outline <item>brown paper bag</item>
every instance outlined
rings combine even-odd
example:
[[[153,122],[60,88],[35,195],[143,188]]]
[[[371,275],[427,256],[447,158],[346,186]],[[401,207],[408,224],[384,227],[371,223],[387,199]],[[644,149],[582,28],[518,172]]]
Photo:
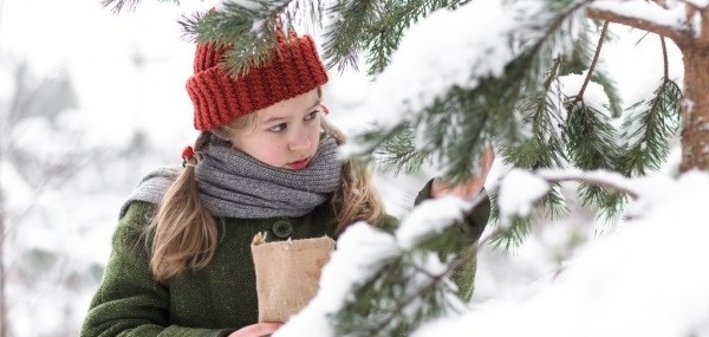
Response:
[[[259,233],[254,237],[251,247],[255,269],[259,315],[259,322],[285,322],[292,315],[304,308],[317,293],[322,266],[329,261],[331,252],[335,246],[335,241],[327,237],[297,240],[266,242],[266,233]]]

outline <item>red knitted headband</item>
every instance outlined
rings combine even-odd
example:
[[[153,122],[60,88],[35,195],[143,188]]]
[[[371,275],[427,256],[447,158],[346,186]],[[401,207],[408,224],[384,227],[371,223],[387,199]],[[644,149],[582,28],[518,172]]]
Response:
[[[308,92],[326,83],[328,79],[325,68],[318,54],[312,38],[307,35],[300,37],[292,35],[288,44],[280,35],[278,50],[270,62],[259,67],[250,68],[249,72],[234,79],[220,69],[219,65],[225,48],[217,49],[213,44],[198,44],[194,61],[194,75],[187,81],[187,90],[194,106],[194,127],[199,130],[213,130],[231,122],[237,118],[267,107],[276,103]]]

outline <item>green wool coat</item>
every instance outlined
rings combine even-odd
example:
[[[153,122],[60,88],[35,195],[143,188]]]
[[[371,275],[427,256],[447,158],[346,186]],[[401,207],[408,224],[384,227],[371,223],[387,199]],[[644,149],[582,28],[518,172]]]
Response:
[[[218,222],[224,223],[221,239],[212,260],[205,268],[176,277],[164,285],[155,281],[149,268],[147,255],[144,246],[140,241],[140,233],[155,211],[155,204],[135,201],[130,204],[127,212],[120,220],[112,239],[112,252],[101,283],[93,299],[81,330],[81,337],[152,337],[156,336],[185,337],[211,337],[224,336],[244,326],[257,322],[258,314],[254,267],[250,249],[252,239],[256,233],[266,231],[271,239],[296,239],[328,236],[336,238],[334,216],[328,201],[309,214],[298,218],[241,219],[217,218]],[[471,239],[471,245],[478,240],[487,222],[489,214],[489,201],[477,208],[459,229]],[[475,268],[474,262],[453,276],[460,289],[460,297],[466,300],[471,297]],[[398,226],[398,220],[390,216],[383,216],[377,225],[390,232]],[[418,195],[417,203],[430,196],[430,181]]]

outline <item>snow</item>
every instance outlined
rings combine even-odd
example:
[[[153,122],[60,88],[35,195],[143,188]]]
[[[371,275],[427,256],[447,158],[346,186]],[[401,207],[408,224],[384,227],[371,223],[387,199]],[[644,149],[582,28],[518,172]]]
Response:
[[[418,243],[435,234],[439,233],[461,219],[464,211],[472,207],[472,203],[455,197],[446,197],[441,199],[424,201],[412,211],[393,235],[382,232],[365,223],[358,223],[348,228],[338,240],[337,247],[330,261],[323,269],[319,292],[303,311],[293,316],[284,327],[275,333],[273,337],[298,336],[334,336],[334,332],[328,324],[330,318],[342,309],[345,301],[350,300],[354,289],[365,282],[390,259],[398,257],[410,250]],[[446,267],[434,251],[424,254],[414,255],[412,261],[421,269],[435,275],[443,273]],[[430,280],[429,276],[413,270],[409,278],[409,285],[404,296],[426,285]],[[415,304],[408,307],[410,312]],[[461,309],[462,304],[458,304],[457,309]]]
[[[693,5],[699,7],[705,7],[709,6],[709,0],[682,0],[685,2]]]
[[[480,78],[487,76],[499,76],[513,56],[508,44],[511,32],[525,27],[539,8],[534,6],[537,2],[520,1],[513,6],[502,0],[490,0],[488,1],[472,1],[453,11],[445,9],[439,10],[414,25],[405,33],[397,50],[392,56],[390,66],[377,76],[376,80],[369,90],[365,103],[358,107],[355,112],[362,120],[358,125],[351,126],[351,130],[357,130],[374,123],[381,126],[390,127],[407,118],[408,113],[429,105],[451,87],[472,88],[476,86]],[[353,144],[344,153],[358,152]]]
[[[357,223],[349,227],[338,240],[337,249],[332,255],[330,261],[323,269],[320,284],[321,288],[313,299],[304,310],[293,316],[284,327],[275,333],[273,337],[300,336],[334,336],[334,332],[329,324],[329,316],[340,310],[346,300],[351,299],[353,287],[362,284],[377,270],[379,266],[390,258],[398,256],[401,252],[392,235],[380,231],[365,223]]]
[[[409,214],[406,221],[399,227],[396,233],[397,240],[400,246],[404,249],[411,249],[414,245],[425,237],[442,232],[455,222],[462,219],[463,212],[471,208],[471,204],[457,197],[445,197],[438,199],[424,201]]]
[[[679,30],[687,30],[686,22],[685,5],[674,6],[667,9],[663,8],[656,3],[642,0],[617,1],[615,0],[599,0],[593,2],[590,6],[598,10],[609,11],[627,17],[648,21],[658,25],[667,26]]]
[[[147,155],[139,158],[126,151],[123,160],[104,162],[103,156],[90,157],[98,166],[77,171],[81,176],[39,198],[12,162],[0,161],[0,180],[9,214],[28,210],[19,224],[10,218],[5,261],[14,268],[25,265],[28,249],[55,250],[59,264],[50,270],[36,270],[26,276],[11,273],[8,286],[9,312],[13,336],[75,336],[110,251],[110,241],[119,204],[141,175],[157,165],[178,164],[180,150],[197,136],[191,127],[191,104],[183,89],[186,78],[190,76],[193,44],[180,39],[176,19],[189,8],[143,0],[135,12],[113,16],[95,2],[62,2],[39,0],[3,0],[0,33],[2,66],[9,68],[13,60],[27,59],[32,73],[40,78],[53,75],[65,66],[72,75],[81,106],[64,112],[57,120],[57,128],[82,133],[77,149],[98,148],[102,154],[115,153],[117,146],[127,144],[134,128],[145,130]],[[468,315],[475,322],[442,321],[420,333],[445,335],[460,326],[464,331],[489,328],[500,335],[519,322],[526,336],[539,331],[532,318],[551,331],[536,335],[558,335],[559,330],[568,329],[571,335],[583,335],[586,324],[572,321],[588,319],[600,326],[621,327],[620,318],[639,319],[660,331],[682,325],[698,331],[697,336],[709,336],[709,322],[691,318],[708,312],[696,309],[706,302],[706,279],[700,258],[708,256],[703,246],[695,243],[707,234],[691,224],[706,217],[693,218],[707,201],[705,178],[689,182],[686,174],[678,182],[666,177],[627,186],[645,197],[631,204],[626,213],[632,221],[622,222],[619,230],[610,226],[601,234],[591,211],[574,207],[571,218],[541,225],[524,244],[507,255],[485,246],[480,253],[474,308]],[[408,33],[394,63],[406,64],[373,86],[363,74],[332,75],[324,93],[333,118],[339,126],[355,125],[362,111],[399,119],[406,111],[396,98],[421,104],[446,88],[442,82],[430,87],[419,78],[435,76],[440,65],[451,79],[472,85],[454,68],[465,65],[452,55],[460,52],[471,61],[487,59],[473,46],[486,46],[497,59],[476,69],[479,74],[496,73],[506,54],[500,48],[504,31],[519,23],[505,18],[496,1],[472,1],[464,18],[443,10]],[[329,333],[322,313],[336,311],[349,286],[366,277],[385,258],[396,255],[422,232],[438,229],[411,226],[396,239],[360,224],[351,228],[351,238],[338,242],[339,262],[324,274],[322,299],[288,325],[297,335],[320,336]],[[622,39],[604,45],[602,53],[627,102],[633,102],[651,92],[662,71],[659,41],[653,35],[632,46],[644,33],[610,25]],[[377,183],[389,206],[410,207],[413,196],[429,177],[420,176]],[[682,61],[670,40],[670,77],[682,83]],[[0,70],[0,104],[13,94],[12,76]],[[35,138],[44,147],[37,154],[57,156],[49,150],[62,149],[56,137]],[[664,171],[668,177],[676,173],[681,151],[676,146]],[[77,271],[93,270],[94,278],[74,284]],[[454,202],[439,211],[452,217],[461,206]],[[644,290],[659,302],[647,304],[637,293]],[[652,281],[628,285],[635,273]],[[42,123],[27,122],[28,132],[39,132]],[[659,263],[650,266],[638,256],[641,252]],[[465,29],[445,36],[439,30],[457,27]],[[190,3],[206,10],[214,5],[208,1]],[[572,299],[585,299],[591,308],[585,309]],[[595,247],[598,242],[612,250],[607,254]],[[32,145],[31,139],[17,138],[18,144]],[[705,7],[706,1],[684,0]],[[428,268],[440,269],[433,259]],[[566,259],[574,254],[590,258]],[[688,299],[690,292],[697,296],[695,302]],[[602,244],[611,238],[617,244]],[[666,298],[676,295],[676,304]]]
[[[597,110],[600,112],[605,112],[610,111],[604,106],[609,106],[609,101],[600,84],[590,81],[589,81],[585,89],[583,96],[583,100],[584,104]],[[582,73],[584,74],[570,74],[565,76],[559,77],[560,87],[561,93],[568,97],[574,97],[578,95],[585,80],[586,80],[587,72]]]
[[[522,335],[555,337],[575,335],[590,336],[673,336],[704,335],[709,333],[709,272],[705,267],[709,246],[704,242],[709,232],[703,212],[709,197],[709,176],[705,173],[689,172],[670,185],[656,186],[651,205],[644,215],[629,221],[617,231],[594,241],[579,252],[552,283],[527,298],[493,301],[477,304],[466,314],[458,318],[444,319],[429,325],[412,335],[416,337],[435,336],[517,336]]]
[[[702,208],[709,198],[709,173],[688,172],[676,180],[661,175],[631,180],[606,172],[579,173],[575,172],[547,171],[541,175],[559,178],[583,175],[621,186],[634,186],[639,192],[638,203],[644,204],[643,213],[634,215],[619,228],[600,237],[580,249],[547,284],[539,284],[537,289],[515,297],[494,299],[472,305],[460,316],[450,316],[426,325],[414,333],[415,337],[438,336],[511,336],[515,335],[550,336],[678,336],[709,332],[709,271],[703,268],[709,248],[703,241],[709,234]],[[442,205],[454,201],[450,199],[421,204],[396,233],[396,240],[364,224],[358,224],[343,235],[331,262],[324,269],[320,292],[305,310],[291,319],[275,336],[300,336],[305,335],[332,336],[333,332],[325,323],[330,315],[335,314],[354,286],[368,278],[382,261],[394,256],[403,248],[412,246],[409,240],[411,228],[418,227],[415,233],[440,231],[440,225],[429,220],[437,215],[444,221],[451,219],[451,214],[441,213]],[[443,266],[434,262],[429,268],[440,271]],[[672,224],[672,234],[668,235],[668,224]],[[529,181],[529,177],[520,174],[522,180]]]
[[[518,169],[514,169],[505,175],[500,186],[498,204],[500,215],[501,226],[505,226],[513,216],[525,216],[529,214],[535,201],[546,194],[549,189],[549,184],[544,180],[527,171]]]
[[[605,182],[614,186],[633,192],[637,194],[638,185],[627,179],[622,175],[618,173],[603,170],[585,171],[577,169],[564,169],[560,170],[552,169],[542,169],[535,171],[535,174],[548,181],[551,180],[575,180],[588,179],[588,180]]]

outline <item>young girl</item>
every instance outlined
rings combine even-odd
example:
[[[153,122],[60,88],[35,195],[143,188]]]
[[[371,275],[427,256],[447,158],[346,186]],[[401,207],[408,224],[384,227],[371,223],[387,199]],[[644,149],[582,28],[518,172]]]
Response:
[[[209,44],[198,44],[194,62],[194,76],[188,80],[187,89],[194,105],[194,125],[201,132],[193,149],[186,148],[182,170],[160,169],[146,176],[122,208],[119,224],[113,237],[113,250],[101,284],[92,302],[81,332],[81,337],[148,336],[266,336],[277,330],[282,322],[257,323],[257,298],[250,244],[255,234],[266,231],[271,239],[282,240],[329,236],[335,238],[351,223],[362,220],[390,231],[397,226],[397,220],[385,214],[367,172],[350,161],[344,163],[337,161],[336,148],[343,140],[342,134],[324,120],[327,110],[321,102],[320,87],[327,82],[327,75],[311,38],[293,36],[280,36],[278,50],[272,61],[233,80],[218,66],[224,50]],[[494,155],[490,149],[481,163],[481,175],[460,186],[450,186],[435,178],[419,194],[420,199],[452,194],[471,199],[480,192]],[[476,210],[465,225],[473,243],[478,239],[487,221],[489,208],[485,205]],[[461,297],[469,297],[474,270],[472,266],[455,280],[461,285]]]

